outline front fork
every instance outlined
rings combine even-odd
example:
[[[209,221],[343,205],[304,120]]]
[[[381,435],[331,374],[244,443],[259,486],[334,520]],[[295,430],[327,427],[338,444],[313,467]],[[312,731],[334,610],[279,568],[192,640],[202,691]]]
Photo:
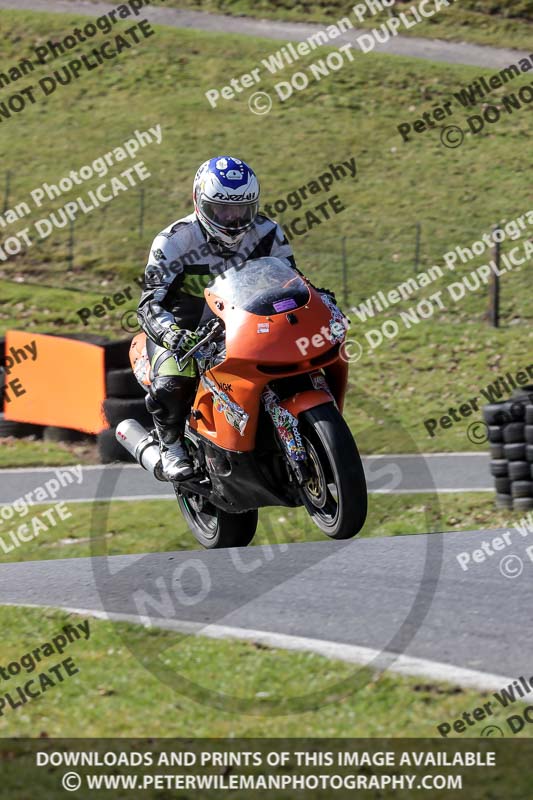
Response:
[[[262,394],[262,402],[273,423],[279,441],[293,475],[298,486],[303,486],[309,478],[309,471],[307,463],[308,456],[299,428],[298,418],[282,405],[279,398],[270,386],[266,386]]]

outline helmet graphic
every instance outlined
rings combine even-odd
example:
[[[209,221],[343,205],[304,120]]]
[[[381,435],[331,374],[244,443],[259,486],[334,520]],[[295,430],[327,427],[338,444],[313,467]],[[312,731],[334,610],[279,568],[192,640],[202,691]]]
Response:
[[[198,219],[212,237],[229,247],[234,247],[240,243],[255,221],[259,208],[260,185],[254,172],[244,161],[226,156],[219,156],[205,162],[199,169],[194,180],[193,195],[196,214]]]

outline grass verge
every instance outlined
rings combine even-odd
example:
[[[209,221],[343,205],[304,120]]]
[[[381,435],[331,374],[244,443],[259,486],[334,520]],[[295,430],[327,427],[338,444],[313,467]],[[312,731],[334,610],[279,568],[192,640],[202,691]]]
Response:
[[[191,737],[253,737],[429,737],[437,735],[436,726],[486,702],[488,694],[460,689],[419,679],[399,677],[386,673],[378,677],[356,666],[305,653],[291,653],[233,641],[218,641],[137,626],[90,620],[90,639],[73,642],[61,656],[52,656],[39,664],[39,672],[70,656],[79,672],[17,709],[6,708],[0,719],[0,735],[12,737],[78,737],[82,731],[84,737]],[[77,616],[50,610],[0,607],[0,623],[3,634],[2,665],[10,663],[59,634],[63,625],[82,621]],[[258,706],[255,715],[220,710],[212,705],[195,703],[191,686],[213,690],[221,695],[235,697],[236,708],[240,698],[252,698]],[[291,699],[323,692],[332,686],[329,697],[314,710],[296,714],[288,712]],[[187,687],[182,692],[156,678],[157,664],[164,662],[166,669]],[[276,716],[268,714],[269,699],[280,698]],[[133,656],[130,648],[142,648],[144,665]],[[483,722],[471,727],[470,736],[480,736]],[[14,679],[2,684],[3,693],[18,682]],[[343,679],[347,683],[343,692],[333,689]],[[502,708],[502,714],[493,718],[495,723],[508,715]],[[512,713],[518,713],[523,706],[516,704]]]
[[[17,514],[11,521],[0,520],[0,537],[7,546],[0,551],[0,562],[11,562],[90,557],[92,544],[110,555],[139,554],[149,552],[168,552],[201,549],[185,524],[175,502],[164,501],[111,502],[105,527],[93,521],[106,515],[95,512],[95,507],[104,510],[104,504],[77,503],[65,504],[71,516],[63,521],[54,513],[54,521],[47,524],[42,515],[47,506],[35,506],[30,514],[22,517]],[[399,495],[371,495],[369,501],[369,517],[360,538],[409,535],[434,531],[457,531],[484,528],[506,528],[522,518],[523,512],[495,510],[493,495],[489,493],[441,494],[438,508],[433,497],[427,494]],[[302,509],[274,509],[260,511],[260,523],[253,545],[267,545],[312,541],[325,541],[325,537]],[[25,523],[30,526],[33,515],[44,521],[48,528],[30,541],[4,553],[14,543],[9,533]]]
[[[20,439],[9,437],[0,439],[0,469],[46,466],[65,466],[75,464],[91,465],[99,463],[99,459],[96,446],[90,440],[86,443],[69,444],[45,442],[31,437]]]

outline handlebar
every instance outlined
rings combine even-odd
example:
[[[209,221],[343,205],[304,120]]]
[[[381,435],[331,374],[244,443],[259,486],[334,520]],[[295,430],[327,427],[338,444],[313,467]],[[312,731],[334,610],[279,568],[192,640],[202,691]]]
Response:
[[[203,347],[211,341],[225,329],[219,319],[209,321],[202,329],[202,333],[207,331],[206,335],[192,348],[188,352],[177,358],[178,367],[180,371],[184,368],[184,363]]]

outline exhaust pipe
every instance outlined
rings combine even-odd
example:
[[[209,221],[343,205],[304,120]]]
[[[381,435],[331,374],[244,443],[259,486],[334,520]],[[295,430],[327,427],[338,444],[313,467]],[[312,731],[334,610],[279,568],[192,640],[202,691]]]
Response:
[[[132,419],[128,419],[121,422],[116,429],[116,439],[134,458],[142,467],[153,475],[158,480],[167,482],[163,475],[160,457],[159,445],[155,438],[138,422]]]

